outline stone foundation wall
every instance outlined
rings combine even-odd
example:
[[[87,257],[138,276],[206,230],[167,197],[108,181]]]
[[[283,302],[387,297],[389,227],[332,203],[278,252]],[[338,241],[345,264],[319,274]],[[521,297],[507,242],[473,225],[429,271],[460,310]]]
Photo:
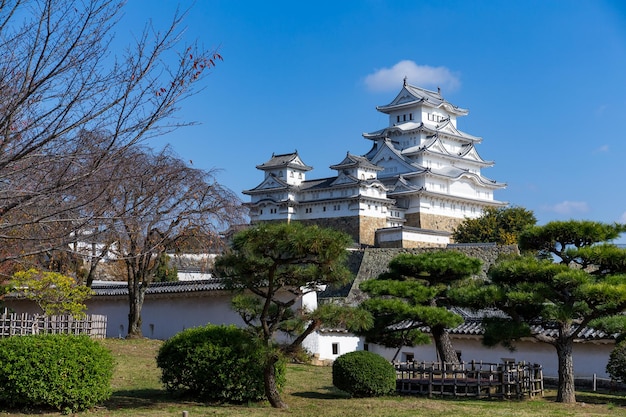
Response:
[[[420,227],[425,229],[440,230],[452,232],[465,220],[462,218],[456,218],[438,215],[429,214],[423,213],[416,213],[420,215]]]
[[[356,243],[360,243],[360,226],[358,217],[342,217],[338,218],[329,218],[306,220],[297,220],[306,225],[317,225],[321,227],[330,228],[341,231],[351,236]]]
[[[321,227],[331,228],[342,231],[351,236],[355,243],[367,246],[373,246],[375,243],[375,231],[386,226],[386,220],[382,219],[362,216],[358,217],[346,217],[306,220],[297,220],[300,222],[307,225],[315,224]]]
[[[386,227],[386,219],[382,218],[378,218],[366,217],[362,216],[364,217],[360,217],[360,239],[359,243],[363,245],[374,246],[376,242],[375,241],[376,230],[382,228]]]

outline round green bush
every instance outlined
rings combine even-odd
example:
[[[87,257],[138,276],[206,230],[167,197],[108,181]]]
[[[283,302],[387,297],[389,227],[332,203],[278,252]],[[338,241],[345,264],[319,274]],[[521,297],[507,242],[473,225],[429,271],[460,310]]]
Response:
[[[608,363],[606,367],[606,372],[610,375],[612,379],[618,382],[626,383],[626,340],[624,340],[615,345],[613,349],[610,354]]]
[[[340,356],[333,362],[332,371],[333,385],[339,389],[347,392],[356,397],[370,397],[388,395],[396,390],[396,374],[394,366],[380,355],[366,351],[354,351]]]
[[[66,335],[45,335],[14,336],[0,339],[0,403],[12,407],[35,407],[52,408],[67,412],[72,412],[87,409],[109,398],[112,392],[110,384],[114,367],[112,354],[100,344],[86,336]]]
[[[238,403],[265,399],[263,374],[266,352],[259,340],[243,330],[234,326],[209,325],[201,327],[184,330],[165,342],[161,347],[157,356],[157,364],[162,373],[161,379],[168,391],[177,395],[190,397],[205,401],[233,402]],[[275,367],[278,388],[284,386],[285,361],[279,361]]]

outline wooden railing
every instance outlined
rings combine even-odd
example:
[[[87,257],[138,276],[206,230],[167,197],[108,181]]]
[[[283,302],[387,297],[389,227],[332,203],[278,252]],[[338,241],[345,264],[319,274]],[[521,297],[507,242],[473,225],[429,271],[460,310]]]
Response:
[[[5,337],[19,335],[44,334],[85,334],[95,338],[105,338],[106,334],[107,316],[101,315],[87,315],[82,318],[75,318],[69,315],[59,316],[48,316],[35,314],[21,313],[8,313],[6,311],[0,315],[0,337]]]
[[[541,365],[523,363],[503,363],[499,364],[478,362],[473,361],[468,363],[454,364],[443,364],[436,362],[414,362],[394,363],[397,377],[397,392],[405,394],[414,394],[432,396],[471,397],[482,398],[518,398],[539,396],[543,395],[543,377]]]

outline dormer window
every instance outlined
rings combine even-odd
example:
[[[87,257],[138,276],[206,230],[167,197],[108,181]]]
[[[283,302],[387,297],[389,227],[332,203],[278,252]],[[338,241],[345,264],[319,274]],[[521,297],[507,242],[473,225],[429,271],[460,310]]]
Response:
[[[278,177],[283,177],[283,172],[281,171],[278,172]]]

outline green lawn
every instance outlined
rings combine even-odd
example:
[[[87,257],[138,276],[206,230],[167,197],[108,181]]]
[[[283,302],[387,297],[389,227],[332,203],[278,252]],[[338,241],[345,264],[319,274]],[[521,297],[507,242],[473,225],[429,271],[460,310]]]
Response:
[[[473,400],[445,400],[398,396],[370,399],[351,399],[333,387],[330,368],[304,365],[289,365],[287,375],[287,385],[283,397],[290,406],[289,410],[275,410],[265,403],[238,406],[226,405],[209,405],[200,403],[176,401],[168,397],[159,382],[159,373],[154,359],[161,342],[150,340],[125,340],[109,339],[101,342],[113,352],[117,365],[112,383],[114,392],[112,398],[100,407],[88,412],[80,413],[81,417],[99,416],[106,417],[135,416],[158,417],[181,416],[183,411],[188,411],[189,417],[206,416],[235,416],[258,417],[263,416],[342,417],[361,416],[374,417],[383,416],[404,417],[427,416],[431,417],[478,416],[484,417],[535,416],[547,417],[556,416],[626,416],[626,393],[594,394],[581,392],[577,394],[579,402],[573,406],[554,403],[555,392],[549,391],[544,399],[519,401]],[[3,416],[32,416],[34,411],[37,415],[51,416],[59,413],[39,413],[35,410],[26,410],[22,413],[1,410]]]

